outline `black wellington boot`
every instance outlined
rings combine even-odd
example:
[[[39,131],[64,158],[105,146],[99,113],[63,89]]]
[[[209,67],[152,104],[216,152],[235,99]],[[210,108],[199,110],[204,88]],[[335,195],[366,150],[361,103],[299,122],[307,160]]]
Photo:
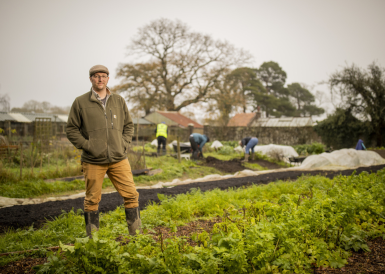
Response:
[[[92,239],[92,232],[98,231],[99,229],[99,211],[94,211],[90,212],[84,212],[86,227],[86,232],[88,237]]]
[[[141,234],[142,230],[141,229],[141,223],[139,206],[135,208],[125,208],[126,219],[128,227],[129,234],[132,236],[135,236],[136,234],[136,230],[139,230]]]

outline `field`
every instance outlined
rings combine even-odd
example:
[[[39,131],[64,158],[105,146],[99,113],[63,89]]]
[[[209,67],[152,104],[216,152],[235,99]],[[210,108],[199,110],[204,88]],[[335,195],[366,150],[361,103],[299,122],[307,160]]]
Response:
[[[203,192],[197,188],[176,196],[168,196],[158,192],[159,203],[148,205],[141,213],[145,230],[143,235],[138,235],[133,242],[127,234],[123,210],[120,208],[101,215],[101,228],[95,240],[85,240],[84,221],[80,210],[64,213],[53,221],[48,222],[40,229],[21,229],[3,234],[0,252],[7,252],[41,248],[26,256],[38,258],[48,256],[48,263],[40,269],[41,273],[55,273],[65,269],[74,273],[97,273],[102,267],[109,273],[131,273],[212,273],[311,273],[315,270],[344,267],[354,251],[361,252],[369,250],[366,241],[385,234],[384,222],[385,170],[381,169],[376,173],[370,174],[362,171],[359,175],[339,176],[330,179],[319,176],[304,176],[295,181],[279,181],[262,186],[255,185],[252,178],[244,179],[244,185],[235,189],[220,190],[214,189]],[[25,258],[24,254],[2,257],[2,265],[16,260]],[[52,252],[49,256],[43,248],[57,246],[61,243],[61,252]],[[332,177],[337,174],[324,175]]]
[[[385,251],[384,247],[385,229],[385,166],[377,166],[339,172],[325,171],[300,172],[292,171],[269,173],[257,176],[198,183],[161,189],[139,189],[143,233],[133,237],[128,236],[121,196],[116,193],[104,194],[100,206],[100,230],[91,241],[86,237],[82,212],[84,198],[25,206],[17,206],[0,209],[1,236],[0,245],[0,255],[0,273],[223,273],[366,273],[383,273],[385,269]],[[261,170],[281,167],[285,164],[258,154],[259,158],[244,165],[240,163],[242,155],[234,153],[225,154],[215,151],[205,151],[206,161],[178,161],[172,157],[146,157],[147,166],[165,169],[163,173],[152,176],[136,176],[136,184],[147,185],[176,178],[196,178],[213,173],[233,173],[246,167]],[[60,187],[73,184],[72,192],[84,189],[84,181],[45,183],[35,170],[34,177],[25,178],[22,183],[41,186],[32,191],[27,184],[24,191],[14,191],[14,195],[28,195],[60,194],[65,193]],[[45,184],[57,185],[58,190],[43,188]],[[66,161],[62,161],[61,168],[72,167]],[[111,183],[105,178],[105,187],[109,188]],[[3,182],[1,191],[8,188],[7,184]]]

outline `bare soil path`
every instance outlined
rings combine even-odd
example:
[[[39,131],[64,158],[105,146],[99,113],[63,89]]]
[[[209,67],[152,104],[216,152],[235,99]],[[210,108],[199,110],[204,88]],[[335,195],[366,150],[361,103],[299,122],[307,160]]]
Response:
[[[235,159],[228,161],[223,161],[218,159],[214,157],[208,156],[202,164],[202,165],[206,166],[213,167],[223,172],[230,173],[234,173],[247,169],[242,163],[240,159]],[[249,163],[257,164],[265,168],[270,169],[277,169],[284,168],[276,163],[272,163],[268,161],[259,159],[257,160],[250,160]]]

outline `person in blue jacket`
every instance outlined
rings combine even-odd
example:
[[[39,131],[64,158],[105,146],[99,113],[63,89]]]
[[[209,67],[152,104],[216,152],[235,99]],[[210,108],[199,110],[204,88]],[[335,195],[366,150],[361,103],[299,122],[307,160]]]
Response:
[[[189,140],[191,145],[192,151],[192,158],[194,159],[198,159],[199,157],[203,157],[202,149],[207,142],[209,142],[209,137],[208,137],[205,135],[200,134],[196,133],[194,133],[190,135]]]
[[[360,138],[356,146],[356,150],[366,150],[366,148],[362,140]]]
[[[254,151],[254,147],[258,144],[258,138],[254,137],[245,137],[247,138],[243,138],[240,142],[239,140],[239,144],[242,148],[245,146],[246,146],[245,153],[245,159],[241,162],[247,162],[249,158],[249,153],[251,149],[251,159],[253,160]]]

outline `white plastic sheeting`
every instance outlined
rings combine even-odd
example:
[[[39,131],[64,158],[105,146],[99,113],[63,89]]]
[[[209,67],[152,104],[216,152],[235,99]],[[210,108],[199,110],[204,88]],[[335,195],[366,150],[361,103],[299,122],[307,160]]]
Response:
[[[151,143],[152,146],[156,146],[157,148],[158,144],[158,140],[156,139],[154,139]]]
[[[175,140],[168,145],[170,148],[173,148],[174,143],[176,146],[177,144],[177,140]],[[190,142],[184,142],[186,143],[180,142],[181,146],[183,144],[189,146],[191,145]]]
[[[234,148],[235,151],[240,153],[244,152],[245,149],[240,146],[236,146],[238,147]]]
[[[328,168],[328,167],[336,169],[337,168],[352,168],[362,166],[368,166],[385,164],[385,160],[378,153],[371,151],[361,151],[353,149],[340,149],[342,150],[337,150],[330,153],[324,153],[317,155],[311,155],[305,159],[300,167],[302,169],[311,169]]]
[[[217,149],[223,147],[222,143],[221,142],[216,140],[216,141],[213,142],[211,146],[211,148],[213,148]]]
[[[277,145],[273,144],[269,144],[269,145],[258,146],[258,145],[254,147],[254,151],[257,152],[259,152],[268,156],[272,158],[278,154],[279,155],[281,155],[285,157],[290,157],[295,156],[293,157],[298,157],[298,154],[293,147],[289,146]]]

